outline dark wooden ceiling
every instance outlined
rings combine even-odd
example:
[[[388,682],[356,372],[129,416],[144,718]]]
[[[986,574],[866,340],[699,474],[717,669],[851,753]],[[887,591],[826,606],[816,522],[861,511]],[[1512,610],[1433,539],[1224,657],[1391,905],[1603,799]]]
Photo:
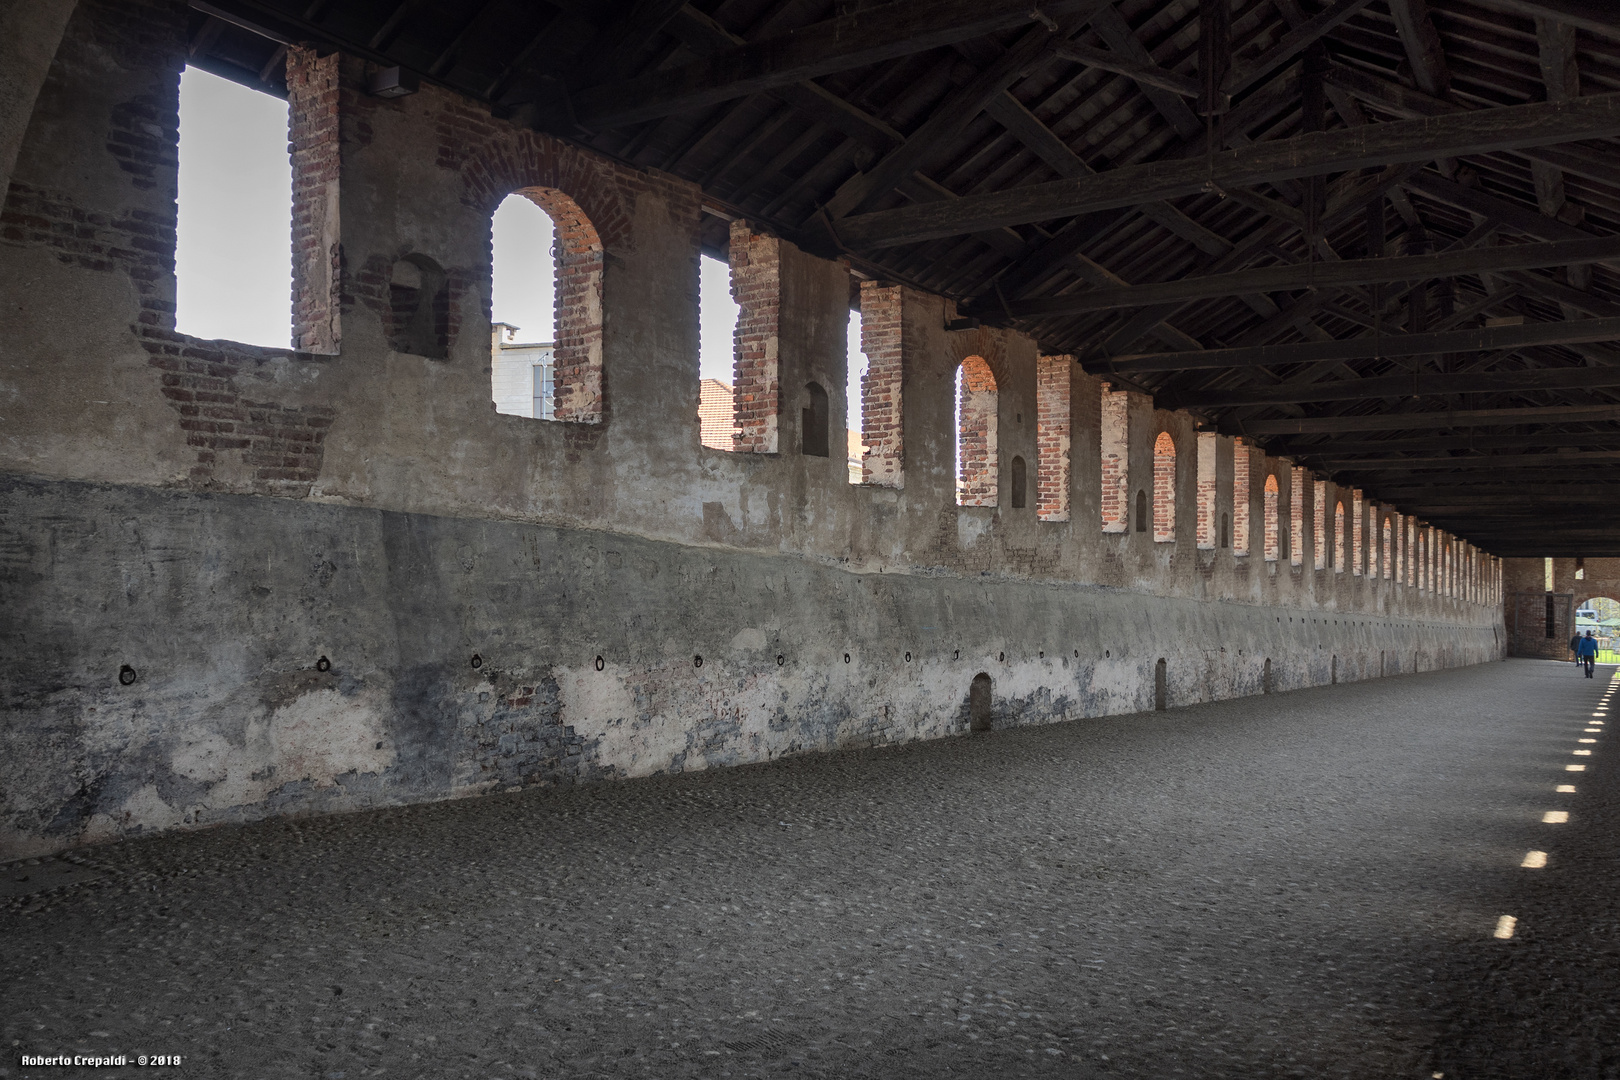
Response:
[[[1620,4],[1609,0],[840,0],[213,0],[192,3],[193,63],[273,91],[281,78],[278,42],[308,41],[408,71],[489,103],[503,116],[701,184],[714,211],[704,241],[717,254],[726,242],[725,216],[743,215],[819,253],[847,255],[859,274],[915,284],[956,299],[961,319],[1023,328],[1055,352],[1199,417],[1502,555],[1620,555],[1620,158]]]

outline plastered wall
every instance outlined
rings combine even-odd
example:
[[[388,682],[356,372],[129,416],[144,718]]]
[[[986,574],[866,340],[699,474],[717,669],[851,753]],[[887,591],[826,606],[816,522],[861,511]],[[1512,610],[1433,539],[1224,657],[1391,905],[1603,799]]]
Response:
[[[849,485],[843,458],[801,455],[800,394],[810,381],[828,390],[831,430],[842,431],[859,388],[845,386],[849,269],[776,240],[776,453],[740,453],[701,447],[697,422],[699,190],[493,119],[480,107],[431,88],[388,102],[363,94],[364,65],[339,56],[335,201],[338,312],[320,322],[335,355],[195,341],[173,331],[176,107],[185,7],[181,3],[83,0],[70,21],[23,141],[0,222],[0,278],[12,284],[0,316],[0,502],[7,564],[0,582],[6,699],[0,779],[0,854],[32,853],[151,830],[755,760],[797,751],[959,732],[973,674],[992,674],[1001,725],[1151,708],[1153,662],[1167,658],[1171,705],[1257,692],[1265,659],[1278,689],[1485,660],[1502,648],[1494,564],[1480,559],[1478,588],[1407,584],[1406,565],[1371,575],[1375,548],[1314,568],[1314,483],[1289,537],[1302,562],[1263,557],[1263,478],[1278,476],[1280,523],[1294,519],[1288,463],[1247,454],[1250,552],[1198,544],[1200,474],[1207,536],[1234,506],[1234,442],[1215,437],[1202,474],[1193,420],[1122,394],[1125,531],[1102,530],[1102,384],[1067,362],[1059,379],[1028,336],[987,327],[948,332],[948,302],[894,283],[866,283],[871,347],[896,402],[866,485]],[[490,214],[520,188],[565,192],[600,239],[598,284],[578,293],[587,326],[566,340],[593,375],[568,423],[497,414],[490,400]],[[996,494],[1005,496],[1014,455],[1029,466],[1026,505],[955,505],[955,367],[975,355],[995,374]],[[390,274],[403,261],[443,277],[443,348],[406,353],[389,300]],[[1153,446],[1166,431],[1177,447],[1173,538],[1135,529],[1136,491],[1153,492]],[[1054,388],[1066,388],[1067,440],[1054,410]],[[1036,487],[1063,475],[1066,499]]]

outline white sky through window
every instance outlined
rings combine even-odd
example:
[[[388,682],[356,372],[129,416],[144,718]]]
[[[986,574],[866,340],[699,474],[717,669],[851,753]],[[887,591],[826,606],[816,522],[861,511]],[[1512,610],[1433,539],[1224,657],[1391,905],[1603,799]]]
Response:
[[[705,255],[700,258],[700,377],[714,379],[729,385],[733,383],[734,331],[740,310],[730,294],[730,267],[728,263]]]
[[[291,342],[291,166],[288,154],[288,103],[189,66],[181,76],[177,251],[177,330],[196,337],[224,339],[285,349]]]
[[[551,251],[554,240],[554,223],[536,203],[521,195],[514,194],[507,197],[496,210],[492,220],[493,258],[492,321],[518,326],[516,341],[526,343],[550,343],[554,335],[554,260]]]

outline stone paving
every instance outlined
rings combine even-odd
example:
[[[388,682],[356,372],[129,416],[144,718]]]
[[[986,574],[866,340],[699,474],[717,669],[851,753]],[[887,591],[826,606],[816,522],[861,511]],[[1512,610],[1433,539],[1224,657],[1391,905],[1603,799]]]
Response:
[[[711,1077],[1209,1077],[1620,1078],[1620,787],[1604,751],[1610,668],[1588,682],[1565,663],[1513,661],[1173,710],[791,760],[761,766],[153,838],[5,868],[0,880],[0,1076],[71,1076],[82,1070],[20,1066],[21,1054],[182,1055],[173,1076],[298,1078]],[[1530,851],[1546,852],[1545,867],[1521,867]]]

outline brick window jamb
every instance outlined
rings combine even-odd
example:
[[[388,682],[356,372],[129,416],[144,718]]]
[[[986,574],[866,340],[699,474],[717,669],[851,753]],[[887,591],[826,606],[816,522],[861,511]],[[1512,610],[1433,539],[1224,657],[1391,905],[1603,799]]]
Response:
[[[860,287],[861,323],[861,348],[867,359],[867,369],[862,378],[862,483],[892,488],[904,488],[903,402],[904,364],[901,286],[863,280]]]
[[[1197,436],[1197,478],[1196,547],[1202,550],[1212,550],[1217,547],[1216,522],[1217,490],[1217,461],[1218,435],[1213,432],[1200,432]]]
[[[1067,521],[1070,517],[1071,433],[1072,401],[1071,397],[1073,357],[1065,355],[1037,357],[1037,486],[1036,503],[1038,520]]]
[[[1107,382],[1101,385],[1100,446],[1100,461],[1101,479],[1100,506],[1102,531],[1106,533],[1122,533],[1127,531],[1129,512],[1128,440],[1129,412],[1127,391],[1113,391]]]
[[[993,507],[998,505],[999,470],[998,453],[998,387],[992,370],[985,358],[975,355],[964,359],[960,366],[960,400],[957,428],[959,473],[957,487],[957,505]]]
[[[774,454],[780,451],[780,419],[782,408],[779,353],[780,345],[781,259],[779,238],[754,232],[749,222],[735,219],[730,226],[729,258],[731,274],[730,290],[739,310],[733,336],[734,431],[732,449],[737,452]]]
[[[1167,432],[1161,432],[1156,438],[1154,446],[1154,457],[1152,521],[1153,540],[1157,543],[1169,543],[1175,541],[1176,507],[1176,449],[1173,437]]]
[[[285,62],[289,109],[289,146],[292,171],[292,346],[298,351],[335,356],[341,349],[340,299],[342,262],[340,218],[339,53],[320,57],[312,47],[288,46]]]

